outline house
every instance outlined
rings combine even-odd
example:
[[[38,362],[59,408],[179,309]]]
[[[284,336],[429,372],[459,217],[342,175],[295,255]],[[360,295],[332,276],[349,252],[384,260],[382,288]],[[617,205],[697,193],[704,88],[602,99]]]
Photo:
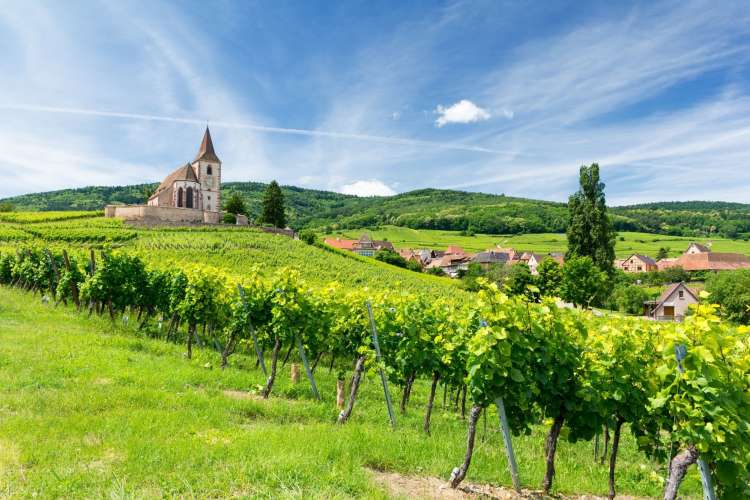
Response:
[[[497,247],[493,249],[495,252],[504,253],[508,254],[510,262],[511,261],[513,261],[518,260],[519,256],[516,251],[515,249],[509,247],[505,248],[500,246],[501,245],[497,245]]]
[[[398,249],[397,252],[402,258],[408,262],[417,262],[420,266],[424,265],[421,253],[419,251],[415,251],[411,249]]]
[[[393,245],[389,241],[372,240],[369,235],[364,234],[357,240],[350,240],[338,238],[328,238],[324,240],[324,243],[336,249],[351,251],[360,255],[371,257],[379,250],[386,249],[394,251]]]
[[[150,220],[184,223],[218,223],[222,221],[220,196],[221,184],[221,162],[215,152],[210,132],[207,126],[198,153],[192,162],[184,164],[166,176],[157,189],[149,198],[146,205],[108,205],[105,209],[105,217],[116,217],[131,221]],[[246,223],[246,218],[242,219]]]
[[[492,265],[501,264],[507,264],[510,260],[510,255],[507,253],[490,250],[478,253],[472,258],[472,262],[478,263],[485,270],[489,269]]]
[[[671,259],[661,259],[657,264],[659,271],[673,267],[680,267],[687,271],[717,271],[743,269],[750,269],[750,258],[743,254],[736,253],[714,252],[707,246],[692,242],[687,249],[680,257]]]
[[[700,244],[695,242],[691,242],[689,246],[685,252],[685,254],[694,254],[707,253],[711,252],[710,246]]]
[[[461,271],[468,270],[468,267],[471,261],[471,256],[466,255],[452,254],[447,253],[441,257],[432,259],[426,267],[427,269],[434,268],[440,268],[446,274],[451,277],[457,277]]]
[[[537,269],[539,265],[544,259],[549,256],[541,254],[535,253],[528,253],[528,257],[526,262],[530,270],[532,275],[537,275],[538,273]]]
[[[696,304],[700,301],[697,296],[684,282],[670,284],[657,300],[653,301],[648,301],[644,303],[644,316],[658,320],[674,320],[679,321],[683,320],[688,311],[691,304]]]
[[[620,269],[627,273],[631,273],[648,272],[657,270],[658,268],[656,261],[650,257],[639,254],[632,254],[631,256],[621,261],[619,265]]]

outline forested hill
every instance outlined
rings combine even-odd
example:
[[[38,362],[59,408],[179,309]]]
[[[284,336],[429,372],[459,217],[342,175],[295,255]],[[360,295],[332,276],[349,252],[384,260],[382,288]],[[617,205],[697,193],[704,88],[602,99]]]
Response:
[[[388,197],[372,197],[364,198],[331,192],[284,186],[290,225],[295,228],[356,228],[387,224],[423,229],[442,229],[494,234],[563,232],[568,218],[566,204],[498,195],[434,189],[423,189]],[[750,237],[750,205],[724,202],[693,201],[689,202],[663,202],[611,208],[615,229],[689,236],[716,235],[745,238]],[[16,210],[82,210],[99,209],[110,203],[142,203],[157,184],[130,186],[90,187],[24,195],[1,200],[12,204]],[[230,192],[239,192],[246,199],[252,218],[258,215],[265,184],[230,182],[223,185],[224,200]]]

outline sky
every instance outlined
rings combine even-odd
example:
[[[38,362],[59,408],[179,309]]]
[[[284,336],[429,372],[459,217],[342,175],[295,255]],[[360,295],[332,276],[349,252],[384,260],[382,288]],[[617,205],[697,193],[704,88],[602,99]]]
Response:
[[[195,156],[206,124],[210,126],[224,181],[278,181],[283,184],[362,195],[387,195],[426,187],[445,188],[563,201],[576,189],[579,166],[599,162],[610,204],[696,199],[750,202],[750,8],[745,0],[657,2],[543,1],[289,1],[46,1],[0,0],[0,197],[73,187],[156,182]]]

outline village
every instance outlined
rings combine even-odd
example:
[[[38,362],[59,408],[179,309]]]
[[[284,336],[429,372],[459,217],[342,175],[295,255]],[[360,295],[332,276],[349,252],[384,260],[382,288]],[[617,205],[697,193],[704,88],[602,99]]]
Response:
[[[472,264],[478,264],[485,272],[494,266],[527,265],[532,276],[538,276],[540,264],[547,259],[551,259],[561,266],[566,262],[564,252],[535,253],[497,246],[478,253],[470,253],[458,246],[448,246],[445,250],[401,248],[396,249],[390,241],[374,240],[366,233],[358,239],[326,238],[323,243],[339,250],[349,251],[365,257],[373,257],[380,251],[395,252],[407,262],[425,272],[459,278],[467,272]],[[712,273],[750,268],[750,258],[741,253],[713,252],[709,245],[691,242],[680,257],[655,259],[644,254],[633,254],[626,258],[614,260],[614,268],[629,275],[660,272],[669,269],[678,269],[691,273],[707,272]],[[684,281],[666,284],[658,299],[643,301],[643,316],[657,320],[682,320],[688,313],[690,305],[699,302],[699,294]]]

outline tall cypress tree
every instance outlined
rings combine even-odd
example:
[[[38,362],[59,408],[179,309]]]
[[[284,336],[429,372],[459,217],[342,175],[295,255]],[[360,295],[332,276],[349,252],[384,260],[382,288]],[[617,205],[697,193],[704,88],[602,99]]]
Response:
[[[600,180],[598,163],[594,163],[590,166],[580,166],[580,189],[569,198],[568,206],[569,212],[569,223],[567,231],[568,248],[566,258],[571,258],[577,256],[589,256],[600,269],[610,274],[614,271],[613,263],[615,256],[615,234],[610,220],[607,213],[604,190],[605,185]]]
[[[268,186],[264,194],[262,206],[261,222],[271,224],[275,227],[282,228],[286,227],[286,222],[284,202],[284,197],[280,187],[274,179]]]

